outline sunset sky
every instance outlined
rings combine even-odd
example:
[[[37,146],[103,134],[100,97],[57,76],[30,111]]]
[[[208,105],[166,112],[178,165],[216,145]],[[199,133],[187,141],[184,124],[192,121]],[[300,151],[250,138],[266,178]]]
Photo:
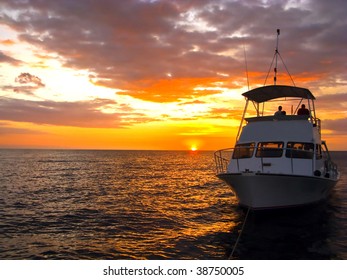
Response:
[[[192,148],[210,150],[232,147],[245,101],[241,94],[247,90],[245,55],[246,54],[250,88],[263,85],[273,57],[276,44],[276,29],[281,28],[279,47],[280,53],[297,86],[309,88],[317,98],[316,107],[318,115],[322,120],[324,137],[331,150],[347,150],[347,0],[341,0],[177,0],[58,0],[0,0],[0,148],[62,148],[95,149],[167,149],[184,150]],[[278,84],[290,84],[284,65],[279,63]],[[273,72],[266,83],[272,84]]]

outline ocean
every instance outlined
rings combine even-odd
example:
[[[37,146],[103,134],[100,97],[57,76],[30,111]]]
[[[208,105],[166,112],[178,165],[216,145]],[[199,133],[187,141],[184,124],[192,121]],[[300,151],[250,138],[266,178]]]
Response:
[[[216,177],[212,151],[108,151],[76,150],[0,150],[0,259],[65,259],[69,260],[94,259],[114,260],[127,259],[147,259],[154,260],[177,259],[181,260],[190,259],[228,259],[234,247],[247,213],[237,205],[237,200],[228,186]],[[250,212],[232,258],[241,260],[308,259],[347,259],[347,192],[346,188],[347,152],[332,152],[332,156],[342,173],[341,178],[328,201],[307,207],[272,211]]]

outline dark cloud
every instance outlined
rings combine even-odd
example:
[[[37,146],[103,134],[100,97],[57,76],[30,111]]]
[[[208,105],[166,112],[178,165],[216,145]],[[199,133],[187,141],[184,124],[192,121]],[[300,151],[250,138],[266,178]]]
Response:
[[[347,119],[337,119],[333,120],[324,120],[322,127],[324,129],[332,130],[334,135],[346,135]]]
[[[35,96],[35,92],[37,89],[45,87],[45,85],[40,78],[36,76],[29,73],[22,73],[16,77],[14,81],[16,81],[14,82],[21,85],[17,86],[19,85],[3,85],[2,84],[1,89],[5,91],[12,91],[16,93],[21,93],[30,96]]]
[[[347,110],[347,93],[340,93],[336,94],[332,94],[319,96],[317,97],[316,106],[318,110],[334,111],[335,113],[340,112],[346,112]]]
[[[24,128],[17,128],[9,126],[7,123],[1,122],[0,123],[0,135],[11,135],[15,134],[17,135],[21,135],[36,134],[34,135],[41,134],[46,134],[48,133],[36,130]]]
[[[203,1],[152,1],[74,0],[19,1],[5,0],[1,2],[1,22],[10,26],[20,33],[19,39],[59,55],[66,66],[78,69],[86,69],[93,73],[95,83],[113,88],[127,90],[122,93],[143,99],[158,101],[173,101],[185,97],[197,96],[204,92],[194,92],[194,88],[202,84],[204,79],[224,82],[231,88],[239,87],[235,82],[244,80],[244,69],[243,46],[247,49],[248,66],[250,71],[258,74],[250,83],[262,83],[272,58],[275,46],[275,29],[281,28],[280,51],[291,73],[301,86],[313,81],[304,77],[316,77],[315,86],[332,86],[338,80],[347,80],[346,68],[347,42],[346,30],[347,24],[345,13],[347,9],[347,2],[343,0],[288,1],[276,0],[263,1],[259,0],[233,1],[221,0]],[[158,90],[152,86],[158,84],[167,84]],[[229,75],[230,79],[221,78],[220,73]],[[176,83],[171,83],[169,79],[178,79]],[[279,66],[280,71],[284,71],[284,66]],[[0,54],[0,59],[5,60],[4,55]],[[187,85],[187,80],[192,79],[191,84]]]
[[[9,56],[5,54],[1,51],[0,52],[0,63],[8,63],[13,65],[16,66],[20,65],[22,63],[21,61]]]
[[[17,77],[15,78],[15,82],[22,84],[33,84],[37,87],[45,87],[45,85],[40,78],[36,76],[29,73],[22,73]]]
[[[322,110],[328,112],[322,120],[322,128],[325,129],[333,131],[333,135],[346,135],[347,120],[346,116],[347,117],[346,113],[347,109],[347,93],[340,93],[336,94],[333,94],[317,96],[316,106],[318,113]]]
[[[335,105],[340,103],[341,102],[347,102],[347,93],[335,93],[337,94],[321,95],[317,97],[316,95],[318,102],[326,103],[324,104],[331,103],[329,104],[333,103]]]
[[[134,112],[131,108],[121,105],[118,112],[110,114],[101,112],[99,108],[117,105],[117,103],[111,100],[103,99],[98,99],[91,101],[65,102],[45,101],[34,101],[24,100],[2,97],[0,97],[0,120],[23,122],[30,122],[40,124],[44,124],[68,126],[86,127],[93,128],[113,128],[126,127],[138,122],[146,122],[151,120],[144,116],[143,114]]]
[[[28,85],[18,86],[9,85],[5,85],[1,87],[2,90],[7,91],[12,91],[16,93],[21,93],[30,96],[35,96],[35,90],[38,88],[33,86]]]

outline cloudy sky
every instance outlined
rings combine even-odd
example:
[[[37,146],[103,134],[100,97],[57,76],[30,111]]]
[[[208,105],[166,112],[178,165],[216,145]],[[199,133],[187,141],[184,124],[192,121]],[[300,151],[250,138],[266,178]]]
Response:
[[[286,66],[297,86],[309,88],[317,98],[317,113],[322,120],[325,139],[329,141],[331,149],[346,150],[347,146],[347,23],[346,17],[347,1],[343,0],[157,0],[30,0],[0,0],[0,147],[122,149],[188,149],[195,145],[198,149],[216,149],[233,146],[244,102],[241,95],[248,87],[246,71],[247,67],[250,88],[264,85],[273,57],[276,44],[276,29],[281,28],[279,51],[286,65],[279,63],[278,84],[292,84],[285,70]],[[273,84],[273,74],[271,70],[266,84]]]

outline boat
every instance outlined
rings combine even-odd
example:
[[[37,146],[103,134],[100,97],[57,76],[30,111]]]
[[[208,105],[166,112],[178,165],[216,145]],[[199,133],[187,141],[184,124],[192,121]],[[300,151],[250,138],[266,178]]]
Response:
[[[248,91],[242,94],[246,101],[234,147],[215,151],[214,156],[218,177],[229,185],[237,198],[240,206],[255,210],[291,207],[312,204],[326,199],[340,178],[340,173],[336,165],[331,158],[326,141],[322,140],[321,121],[316,115],[315,104],[316,99],[309,89],[294,86],[276,84],[276,65],[275,70],[274,85],[263,86]],[[287,113],[280,110],[274,114],[265,109],[267,104],[274,101],[290,104],[291,112]],[[275,55],[278,55],[278,36]],[[252,109],[253,115],[249,111],[250,104],[254,105]]]

